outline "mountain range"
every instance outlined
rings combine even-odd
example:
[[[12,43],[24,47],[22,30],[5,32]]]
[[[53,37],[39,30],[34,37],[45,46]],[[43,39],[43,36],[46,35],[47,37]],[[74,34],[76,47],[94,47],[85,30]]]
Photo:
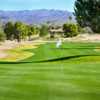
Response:
[[[29,24],[42,24],[48,22],[55,24],[63,24],[67,22],[69,18],[69,16],[72,16],[72,21],[75,22],[75,18],[72,12],[67,11],[63,10],[55,10],[51,9],[53,10],[41,9],[39,10],[29,10],[15,11],[6,11],[0,10],[0,20],[5,23],[9,21],[15,21],[13,22],[18,21],[19,21]]]

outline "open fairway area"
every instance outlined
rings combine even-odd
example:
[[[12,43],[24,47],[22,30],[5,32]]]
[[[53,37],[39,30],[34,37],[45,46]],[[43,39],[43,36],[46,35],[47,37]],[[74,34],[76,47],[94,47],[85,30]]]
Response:
[[[38,48],[32,49],[34,48],[22,50],[25,52],[29,52],[34,54],[34,55],[24,60],[14,62],[14,61],[10,62],[0,61],[0,100],[99,100],[100,98],[100,43],[81,43],[65,42],[60,48],[56,48],[55,43],[51,43],[41,44]]]

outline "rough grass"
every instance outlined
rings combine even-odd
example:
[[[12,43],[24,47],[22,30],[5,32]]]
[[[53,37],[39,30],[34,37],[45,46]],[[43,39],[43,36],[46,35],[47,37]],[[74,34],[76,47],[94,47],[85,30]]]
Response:
[[[0,100],[99,100],[100,98],[100,51],[95,51],[94,49],[98,47],[99,49],[100,45],[99,43],[64,43],[62,47],[58,49],[55,48],[55,44],[49,44],[41,45],[39,48],[35,49],[28,50],[28,52],[35,53],[35,55],[25,60],[20,61],[15,63],[13,62],[0,62]]]

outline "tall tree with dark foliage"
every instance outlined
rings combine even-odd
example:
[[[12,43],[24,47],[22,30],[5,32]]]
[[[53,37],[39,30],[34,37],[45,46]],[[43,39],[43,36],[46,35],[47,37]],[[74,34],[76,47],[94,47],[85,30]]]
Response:
[[[80,26],[85,27],[85,26],[89,26],[94,32],[99,33],[100,31],[100,0],[76,0],[75,3],[75,13],[76,19]]]

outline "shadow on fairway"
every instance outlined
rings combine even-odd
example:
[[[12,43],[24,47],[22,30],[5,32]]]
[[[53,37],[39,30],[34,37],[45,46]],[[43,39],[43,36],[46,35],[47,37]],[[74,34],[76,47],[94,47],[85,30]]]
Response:
[[[94,56],[100,56],[100,55],[76,55],[74,56],[70,56],[64,57],[53,59],[41,61],[37,61],[40,62],[54,62],[67,60],[71,60],[77,58],[85,57]]]
[[[2,62],[0,60],[0,64],[22,64],[31,63],[33,62],[26,62],[22,61],[18,62],[4,62],[6,61]]]
[[[100,49],[100,48],[92,47],[77,47],[73,48],[51,48],[54,49],[61,50],[74,49]]]
[[[62,61],[67,60],[71,60],[77,58],[85,57],[92,56],[100,56],[100,55],[76,55],[74,56],[70,56],[57,58],[46,60],[34,61],[30,61],[24,62],[26,61],[14,62],[0,62],[0,64],[23,64],[36,63],[40,63],[53,62]]]

